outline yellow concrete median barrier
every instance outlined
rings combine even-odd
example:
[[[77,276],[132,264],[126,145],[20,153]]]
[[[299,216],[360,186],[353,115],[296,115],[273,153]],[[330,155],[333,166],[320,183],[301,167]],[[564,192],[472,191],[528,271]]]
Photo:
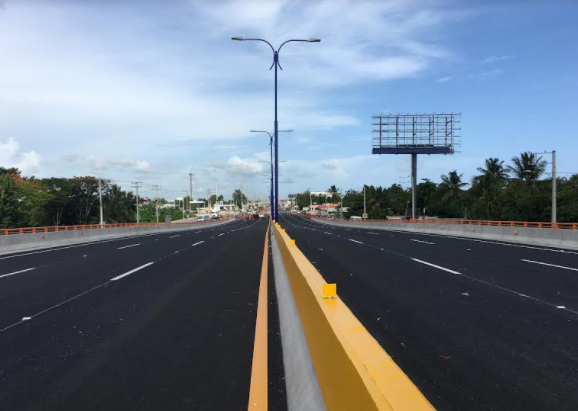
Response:
[[[288,235],[276,227],[274,233],[280,250],[313,363],[327,410],[332,411],[356,410],[363,411],[381,410],[402,411],[434,410],[433,407],[408,377],[397,365],[346,306],[337,296],[335,284],[327,284],[321,275],[299,249]],[[334,298],[324,298],[330,295]]]

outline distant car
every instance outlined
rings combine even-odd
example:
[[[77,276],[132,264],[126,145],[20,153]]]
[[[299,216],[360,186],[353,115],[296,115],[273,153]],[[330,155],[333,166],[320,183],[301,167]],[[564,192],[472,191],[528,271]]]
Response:
[[[211,218],[214,219],[219,219],[220,217],[219,213],[212,213]]]
[[[351,220],[357,221],[358,220],[362,220],[362,217],[360,216],[351,216],[350,219]]]
[[[263,214],[259,214],[259,218],[265,218],[265,215]]]
[[[200,222],[206,221],[210,220],[210,216],[207,214],[203,215],[198,216],[197,221]]]

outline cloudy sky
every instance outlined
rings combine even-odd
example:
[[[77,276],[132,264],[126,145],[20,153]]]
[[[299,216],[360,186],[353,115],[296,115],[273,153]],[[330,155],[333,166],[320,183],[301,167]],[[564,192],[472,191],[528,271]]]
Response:
[[[151,185],[160,184],[164,197],[174,197],[188,188],[188,170],[195,174],[195,196],[205,196],[216,181],[227,197],[239,186],[251,196],[268,196],[268,136],[249,133],[250,129],[273,130],[273,79],[271,50],[265,44],[230,41],[230,36],[264,37],[276,45],[289,38],[322,38],[322,43],[291,43],[282,50],[279,90],[279,128],[295,130],[290,134],[280,134],[280,191],[282,195],[307,189],[322,190],[333,184],[344,189],[358,188],[364,184],[387,185],[406,180],[410,172],[408,156],[371,156],[371,114],[395,112],[462,112],[462,148],[455,156],[420,156],[418,177],[439,180],[440,174],[456,169],[469,180],[486,157],[495,156],[507,160],[522,151],[558,150],[558,169],[562,172],[578,172],[575,121],[578,111],[578,57],[576,50],[578,1],[539,1],[297,0],[232,0],[212,1],[190,0],[80,0],[0,0],[0,166],[18,166],[26,175],[53,176],[97,175],[114,180],[128,189],[132,180],[142,181],[145,194],[152,194]]]

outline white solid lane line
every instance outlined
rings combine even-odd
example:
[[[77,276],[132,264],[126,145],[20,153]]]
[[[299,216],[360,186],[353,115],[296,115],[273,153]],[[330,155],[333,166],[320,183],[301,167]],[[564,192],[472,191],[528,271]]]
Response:
[[[136,244],[134,244],[121,247],[117,248],[117,250],[120,250],[133,247],[138,246],[139,246],[142,244],[140,243]]]
[[[520,260],[529,263],[537,264],[547,266],[558,268],[575,271],[578,271],[578,268],[575,268],[558,265],[552,264],[536,261],[524,259],[522,259]]]
[[[172,235],[174,236],[170,236],[169,239],[173,238],[180,237],[180,235]]]
[[[415,242],[427,244],[434,245],[436,244],[432,242],[430,242],[414,239],[410,239],[410,241]]]
[[[153,262],[148,262],[150,263],[145,264],[130,271],[116,277],[110,279],[110,281],[116,281],[125,277],[136,272],[145,268],[153,264]]]
[[[363,244],[365,243],[352,239],[348,239],[348,240],[356,243],[364,245]]]
[[[0,275],[0,278],[6,277],[14,275],[21,273],[27,272],[36,269],[34,268],[30,268],[26,269],[10,273],[6,274]]]
[[[193,244],[192,245],[192,246],[196,246],[201,244],[205,242],[206,241],[200,241],[198,242],[197,242]]]
[[[412,258],[412,260],[438,269],[457,275],[462,275],[461,273],[444,267],[440,266],[421,260],[414,258]]]

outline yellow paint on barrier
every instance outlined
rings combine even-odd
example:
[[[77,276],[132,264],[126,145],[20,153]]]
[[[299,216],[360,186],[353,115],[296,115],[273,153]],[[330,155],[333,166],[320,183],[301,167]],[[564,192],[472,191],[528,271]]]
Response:
[[[267,300],[268,290],[268,254],[269,228],[266,233],[259,291],[253,356],[251,374],[248,408],[249,411],[268,411],[268,328],[268,304]]]
[[[365,411],[410,411],[435,410],[419,390],[339,298],[331,299],[323,299],[325,280],[312,264],[294,244],[287,234],[275,229],[274,233],[282,255],[285,267],[302,324],[327,411],[344,411],[348,410]]]

